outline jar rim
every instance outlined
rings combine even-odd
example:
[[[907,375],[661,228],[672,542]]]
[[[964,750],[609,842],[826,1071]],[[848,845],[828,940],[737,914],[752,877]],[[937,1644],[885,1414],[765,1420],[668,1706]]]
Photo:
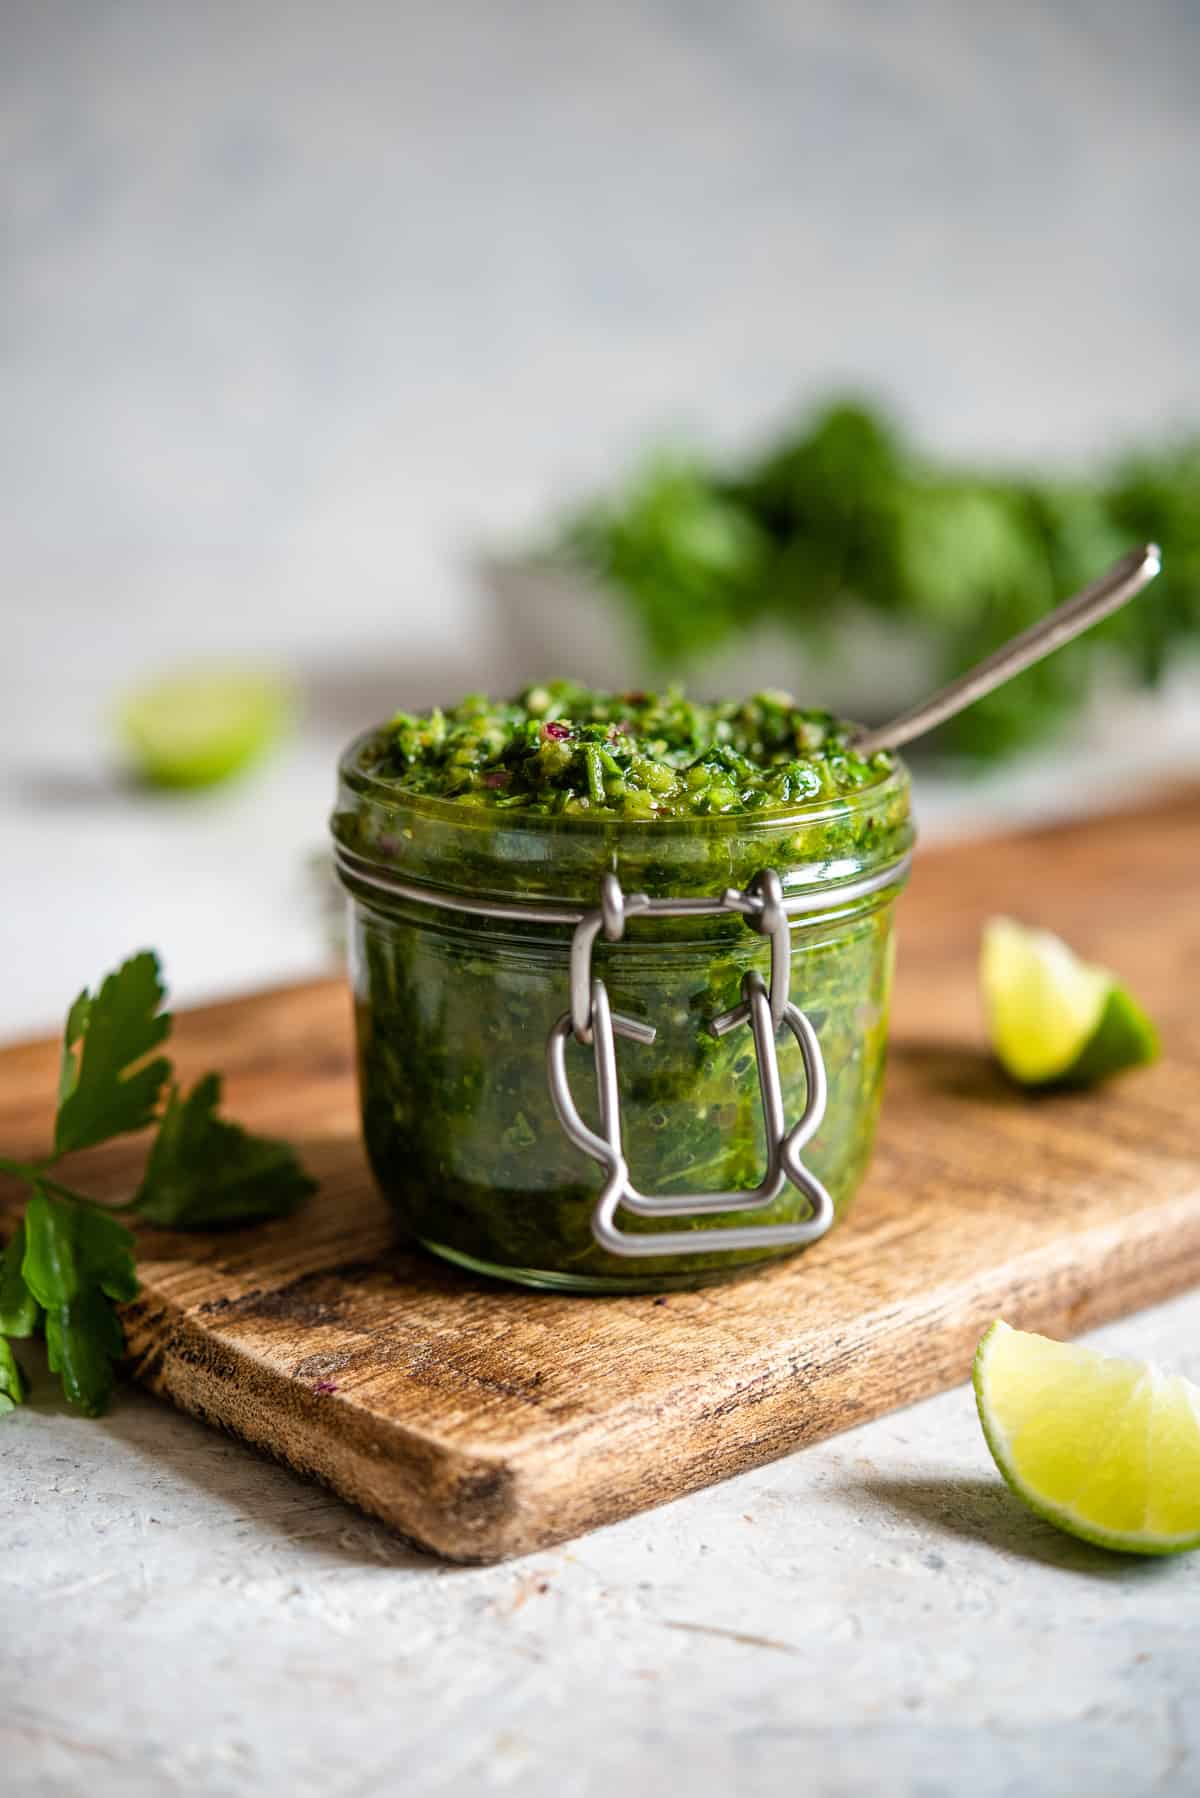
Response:
[[[410,792],[358,765],[361,751],[374,732],[357,736],[339,758],[340,785],[331,824],[342,880],[359,898],[376,888],[390,890],[404,904],[402,887],[416,885],[500,901],[535,899],[591,909],[603,874],[616,873],[626,891],[664,897],[707,897],[730,888],[742,889],[767,867],[779,873],[787,897],[824,889],[834,904],[839,886],[890,865],[898,871],[914,840],[908,768],[901,762],[874,784],[799,804],[745,812],[647,819],[534,812],[461,803],[444,797]],[[381,889],[370,902],[385,902]]]
[[[415,792],[361,769],[356,760],[364,745],[384,727],[376,725],[362,731],[346,745],[337,762],[341,785],[365,800],[403,810],[437,823],[460,825],[464,830],[552,832],[585,837],[616,834],[626,842],[647,842],[686,835],[752,835],[843,820],[849,814],[877,805],[902,792],[907,799],[911,791],[911,774],[904,760],[893,752],[895,767],[881,780],[837,795],[752,811],[631,820],[609,814],[565,813],[552,815],[513,808],[500,812],[489,806],[465,806],[459,799]]]

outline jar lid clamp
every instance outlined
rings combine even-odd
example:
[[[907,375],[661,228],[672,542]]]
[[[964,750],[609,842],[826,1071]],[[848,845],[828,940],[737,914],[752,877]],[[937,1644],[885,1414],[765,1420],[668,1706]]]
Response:
[[[569,1139],[604,1168],[606,1180],[592,1212],[591,1231],[598,1244],[612,1254],[627,1257],[685,1254],[696,1248],[694,1231],[631,1232],[620,1229],[616,1215],[621,1208],[643,1217],[659,1218],[757,1210],[774,1201],[788,1180],[811,1202],[809,1217],[786,1224],[735,1225],[704,1231],[705,1250],[723,1251],[810,1244],[826,1233],[834,1218],[833,1200],[800,1159],[800,1152],[821,1125],[827,1101],[827,1082],[818,1037],[808,1017],[789,999],[790,931],[779,874],[767,869],[743,891],[728,888],[718,900],[651,898],[644,894],[624,895],[614,874],[602,877],[600,906],[580,919],[572,938],[570,966],[571,1006],[553,1024],[547,1043],[547,1074],[553,1107]],[[770,988],[755,969],[744,974],[739,1004],[710,1021],[709,1028],[718,1037],[748,1022],[752,1032],[767,1141],[767,1168],[760,1183],[748,1191],[645,1195],[634,1186],[623,1151],[615,1042],[617,1036],[649,1044],[657,1034],[653,1026],[612,1012],[605,984],[592,970],[592,951],[601,931],[610,943],[622,939],[627,918],[741,913],[749,927],[771,937]],[[603,1135],[592,1130],[579,1115],[566,1073],[565,1046],[570,1036],[592,1047]],[[775,1035],[781,1023],[789,1026],[804,1060],[807,1099],[801,1116],[790,1128],[785,1121]]]
[[[809,1216],[788,1223],[731,1225],[703,1231],[704,1251],[737,1251],[808,1245],[824,1235],[834,1220],[833,1202],[823,1185],[801,1160],[801,1152],[822,1124],[827,1100],[826,1074],[816,1029],[790,996],[791,918],[827,913],[831,907],[856,904],[905,879],[912,859],[908,853],[864,875],[825,886],[821,891],[786,894],[777,871],[764,869],[742,889],[732,887],[712,897],[625,895],[614,873],[601,876],[600,905],[590,910],[554,903],[469,896],[402,878],[337,842],[334,853],[344,880],[420,904],[496,920],[573,926],[569,957],[569,1006],[552,1024],[546,1046],[546,1068],[552,1106],[568,1139],[603,1168],[604,1183],[591,1215],[591,1234],[612,1255],[629,1258],[694,1254],[698,1242],[694,1230],[625,1231],[616,1222],[620,1209],[648,1218],[697,1217],[757,1210],[774,1202],[788,1181],[810,1201]],[[709,1021],[708,1029],[718,1037],[748,1023],[753,1039],[767,1145],[767,1168],[759,1184],[748,1191],[645,1195],[633,1185],[623,1150],[615,1038],[653,1044],[656,1027],[612,1011],[605,982],[593,971],[593,951],[600,936],[613,945],[624,939],[627,922],[648,919],[727,916],[741,915],[748,927],[771,938],[770,984],[754,969],[744,973],[739,1003]],[[571,1038],[592,1049],[602,1132],[593,1131],[579,1115],[566,1071],[566,1043]],[[802,1116],[789,1126],[785,1119],[775,1033],[785,1024],[795,1039],[804,1064],[806,1092]]]

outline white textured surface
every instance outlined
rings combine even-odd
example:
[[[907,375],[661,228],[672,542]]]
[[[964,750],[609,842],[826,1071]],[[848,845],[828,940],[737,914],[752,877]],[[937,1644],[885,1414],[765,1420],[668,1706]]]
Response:
[[[965,1388],[673,1505],[516,1564],[485,1570],[451,1569],[416,1555],[327,1495],[140,1395],[127,1394],[105,1423],[80,1422],[45,1404],[4,1422],[0,1533],[0,1764],[6,1798],[385,1798],[513,1790],[526,1798],[641,1798],[681,1790],[700,1798],[1041,1798],[1190,1798],[1200,1787],[1200,1721],[1194,1700],[1200,1612],[1200,1558],[1130,1563],[1070,1540],[1023,1511],[994,1474]],[[1100,1333],[1099,1343],[1160,1358],[1200,1377],[1200,1297],[1190,1297]]]

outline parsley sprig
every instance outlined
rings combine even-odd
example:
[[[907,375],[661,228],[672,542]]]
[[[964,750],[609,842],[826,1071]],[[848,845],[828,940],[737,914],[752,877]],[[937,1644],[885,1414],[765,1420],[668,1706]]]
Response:
[[[158,959],[142,951],[106,977],[95,994],[84,990],[70,1008],[65,1025],[52,1152],[31,1163],[0,1157],[0,1170],[24,1182],[29,1194],[23,1218],[0,1257],[0,1416],[25,1400],[29,1386],[11,1343],[44,1333],[50,1368],[59,1375],[68,1401],[89,1416],[99,1415],[107,1405],[125,1343],[117,1305],[136,1297],[135,1239],[116,1213],[133,1212],[161,1227],[195,1230],[289,1215],[316,1187],[286,1143],[252,1134],[217,1115],[221,1077],[209,1072],[186,1095],[173,1079],[172,1065],[158,1050],[172,1029]],[[124,1206],[101,1206],[52,1175],[61,1157],[158,1123],[139,1189]]]

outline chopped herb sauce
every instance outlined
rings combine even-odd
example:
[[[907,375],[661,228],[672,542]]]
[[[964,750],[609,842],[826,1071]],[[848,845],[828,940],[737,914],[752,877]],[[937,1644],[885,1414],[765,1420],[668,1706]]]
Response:
[[[766,692],[741,701],[708,703],[691,700],[677,687],[660,695],[641,692],[607,694],[561,679],[528,688],[511,702],[470,695],[446,712],[437,707],[423,714],[399,713],[368,742],[363,751],[363,769],[416,794],[450,798],[489,809],[644,820],[746,813],[833,798],[881,782],[896,765],[888,753],[863,758],[851,747],[852,727],[827,712],[798,706],[786,693]]]

